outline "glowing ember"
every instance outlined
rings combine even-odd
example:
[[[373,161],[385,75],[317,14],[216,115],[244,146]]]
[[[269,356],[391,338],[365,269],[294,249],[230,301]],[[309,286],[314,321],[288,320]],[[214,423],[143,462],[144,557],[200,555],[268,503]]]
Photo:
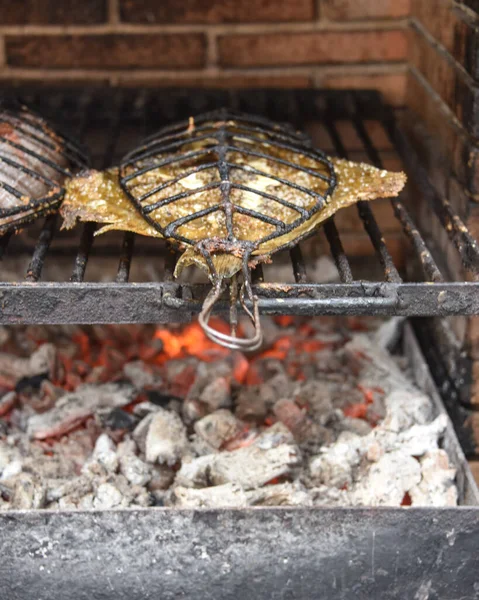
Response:
[[[251,356],[220,347],[207,339],[197,322],[182,326],[94,326],[74,329],[29,328],[8,337],[0,357],[0,448],[1,508],[112,508],[136,505],[223,506],[266,505],[377,504],[407,505],[455,502],[454,472],[437,444],[445,425],[432,417],[430,400],[417,391],[389,354],[360,332],[372,326],[358,319],[350,320],[350,328],[337,329],[335,320],[278,317],[268,322],[268,345]],[[443,492],[438,493],[437,479],[421,480],[424,461],[424,473],[436,468]],[[216,319],[215,329],[229,332],[228,325]],[[39,485],[42,492],[29,496]]]

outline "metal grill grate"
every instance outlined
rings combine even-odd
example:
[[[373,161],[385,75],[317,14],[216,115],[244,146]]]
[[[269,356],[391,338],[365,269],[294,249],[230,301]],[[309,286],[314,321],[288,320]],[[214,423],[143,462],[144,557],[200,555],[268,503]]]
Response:
[[[299,245],[288,252],[293,281],[277,280],[265,282],[262,267],[254,271],[254,287],[263,314],[393,315],[423,316],[479,313],[479,285],[476,278],[479,267],[479,248],[447,200],[440,197],[430,185],[425,171],[406,138],[396,124],[393,113],[383,105],[376,92],[257,91],[231,92],[176,90],[105,91],[96,89],[81,92],[21,90],[22,101],[36,105],[45,117],[68,116],[64,126],[93,148],[95,166],[101,168],[114,164],[143,137],[159,128],[201,112],[213,111],[222,106],[276,120],[290,122],[297,128],[326,131],[332,147],[330,152],[348,158],[351,149],[344,133],[345,124],[353,132],[369,162],[382,168],[381,154],[370,132],[371,124],[391,141],[420,194],[447,232],[464,267],[466,282],[451,281],[437,256],[417,228],[401,198],[390,201],[405,241],[421,268],[422,281],[406,282],[388,247],[388,237],[382,233],[374,214],[374,204],[358,203],[357,208],[360,220],[381,270],[379,275],[367,273],[368,280],[354,278],[354,268],[343,247],[344,236],[331,218],[318,234],[326,239],[340,278],[340,283],[315,283],[308,280],[308,261]],[[126,232],[117,246],[94,236],[96,226],[88,223],[74,239],[58,233],[58,219],[48,216],[31,250],[29,244],[36,227],[28,229],[23,236],[5,236],[0,241],[0,256],[7,271],[8,261],[30,250],[31,256],[25,279],[0,283],[1,308],[0,323],[92,323],[185,321],[200,310],[210,285],[172,280],[176,256],[161,240],[148,240]],[[161,260],[165,261],[160,280],[132,281],[132,261],[147,261],[153,266]],[[85,281],[88,269],[103,256],[107,256],[110,263],[116,261],[115,272],[108,281]],[[45,264],[70,257],[73,267],[68,275],[55,281],[42,276]]]

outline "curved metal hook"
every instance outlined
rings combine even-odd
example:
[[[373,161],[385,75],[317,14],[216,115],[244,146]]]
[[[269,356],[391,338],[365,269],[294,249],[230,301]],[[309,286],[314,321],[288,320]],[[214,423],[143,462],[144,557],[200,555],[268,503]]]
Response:
[[[236,327],[235,316],[232,322],[232,335],[225,334],[215,329],[208,324],[214,307],[217,302],[226,288],[226,282],[222,279],[218,279],[204,301],[202,309],[199,317],[199,322],[205,333],[209,339],[218,344],[234,350],[251,351],[257,350],[261,346],[263,339],[260,322],[258,299],[255,295],[251,295],[251,299],[253,306],[253,311],[246,310],[254,326],[254,335],[250,338],[240,338],[236,337]],[[237,292],[232,287],[231,298],[231,316],[236,315],[236,304]],[[244,283],[240,295],[242,307],[244,305]],[[234,279],[231,284],[235,289],[237,284]]]

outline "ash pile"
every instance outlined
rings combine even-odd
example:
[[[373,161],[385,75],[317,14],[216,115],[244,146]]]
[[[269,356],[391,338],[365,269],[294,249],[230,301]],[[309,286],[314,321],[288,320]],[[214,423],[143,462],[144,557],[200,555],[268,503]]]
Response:
[[[298,506],[456,506],[455,470],[440,443],[448,421],[443,414],[435,418],[432,401],[413,384],[404,358],[390,353],[387,348],[397,331],[397,322],[368,319],[308,319],[280,317],[264,320],[265,346],[252,357],[218,347],[207,340],[198,325],[172,326],[15,327],[0,329],[0,510],[31,509],[110,509],[140,506],[199,507]]]

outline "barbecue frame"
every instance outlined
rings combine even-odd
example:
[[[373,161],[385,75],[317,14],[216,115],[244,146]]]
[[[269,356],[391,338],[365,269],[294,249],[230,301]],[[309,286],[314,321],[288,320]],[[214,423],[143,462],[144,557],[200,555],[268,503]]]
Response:
[[[305,261],[299,245],[290,249],[290,256],[295,282],[264,283],[260,265],[253,272],[253,294],[259,298],[260,313],[273,315],[290,314],[442,316],[479,314],[479,247],[447,199],[441,197],[432,186],[414,149],[396,122],[393,112],[383,104],[377,92],[290,90],[233,92],[186,90],[164,90],[160,96],[146,90],[128,92],[88,90],[82,93],[59,90],[47,94],[26,90],[16,92],[27,102],[38,103],[43,113],[62,114],[62,106],[67,106],[70,128],[81,136],[93,115],[103,115],[108,143],[99,165],[101,169],[115,162],[116,142],[124,127],[136,128],[139,138],[146,131],[193,114],[227,106],[234,110],[264,115],[276,121],[288,120],[300,130],[305,120],[321,122],[326,128],[339,156],[348,157],[347,149],[336,126],[336,120],[347,119],[361,141],[370,160],[375,166],[382,167],[381,159],[365,126],[365,119],[376,120],[390,138],[411,178],[447,232],[464,265],[469,282],[450,281],[400,198],[391,199],[394,211],[410,243],[423,275],[421,282],[403,282],[374,216],[374,208],[363,202],[358,202],[358,212],[382,268],[384,281],[363,282],[354,279],[334,218],[323,226],[341,281],[336,284],[315,284],[307,281]],[[57,228],[56,215],[49,215],[46,220],[33,252],[25,280],[12,283],[0,282],[0,323],[118,323],[184,321],[199,313],[210,286],[173,282],[175,256],[169,254],[163,282],[139,283],[129,282],[130,265],[134,255],[134,234],[125,232],[115,282],[99,283],[85,281],[85,272],[94,239],[95,224],[86,223],[78,246],[70,280],[57,283],[42,281],[42,270]],[[0,238],[0,256],[7,252],[10,235]],[[165,252],[165,245],[158,241],[159,252]],[[227,310],[225,301],[218,309]],[[245,303],[251,311],[251,300]]]
[[[143,600],[148,597],[174,598],[187,597],[233,600],[246,593],[257,599],[285,599],[309,600],[317,597],[338,600],[345,598],[380,598],[386,600],[401,598],[474,598],[477,592],[479,528],[479,493],[450,421],[444,439],[444,445],[458,470],[457,482],[460,495],[465,505],[455,508],[266,508],[195,510],[160,508],[95,511],[16,511],[0,513],[0,581],[11,597],[33,600],[44,597],[46,589],[50,600],[88,600],[93,597],[115,600]],[[404,336],[404,351],[414,372],[417,385],[432,398],[437,414],[445,411],[411,328],[407,325]]]

